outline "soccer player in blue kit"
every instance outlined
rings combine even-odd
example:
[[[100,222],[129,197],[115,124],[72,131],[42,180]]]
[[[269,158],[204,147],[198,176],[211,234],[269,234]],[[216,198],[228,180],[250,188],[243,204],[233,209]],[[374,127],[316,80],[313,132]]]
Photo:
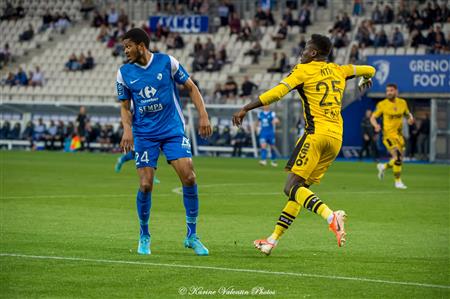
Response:
[[[270,146],[271,160],[271,165],[275,167],[277,166],[276,159],[276,155],[274,147],[275,145],[275,126],[280,122],[276,116],[275,112],[271,111],[270,110],[269,106],[264,106],[262,111],[258,115],[259,128],[260,132],[259,135],[259,139],[261,150],[261,160],[259,161],[260,165],[264,166],[268,165],[266,160],[267,156],[267,147]]]
[[[201,137],[206,138],[210,136],[212,131],[208,115],[201,94],[181,64],[172,56],[160,53],[152,53],[148,50],[150,41],[148,36],[142,29],[134,28],[124,34],[122,43],[129,62],[121,66],[117,73],[117,89],[118,97],[121,102],[121,115],[124,131],[121,142],[122,149],[126,152],[136,151],[135,161],[140,183],[136,201],[140,227],[140,235],[138,249],[139,254],[150,254],[151,237],[149,230],[149,224],[153,179],[157,166],[157,162],[161,149],[179,177],[183,187],[183,201],[186,212],[187,234],[183,245],[188,248],[192,248],[197,255],[208,255],[209,251],[201,242],[196,233],[196,227],[198,212],[198,196],[195,172],[193,168],[190,140],[185,136],[185,125],[176,84],[183,84],[188,91],[193,102],[199,114],[199,133]]]

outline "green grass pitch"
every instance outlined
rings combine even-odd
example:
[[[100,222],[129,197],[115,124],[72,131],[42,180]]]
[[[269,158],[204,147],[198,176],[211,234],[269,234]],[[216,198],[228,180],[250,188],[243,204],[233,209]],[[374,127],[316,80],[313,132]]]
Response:
[[[163,182],[155,187],[151,214],[152,256],[138,256],[135,252],[137,245],[138,225],[135,207],[135,197],[138,182],[133,163],[126,164],[118,175],[112,171],[117,155],[101,154],[32,152],[7,152],[1,151],[0,260],[0,298],[250,298],[446,298],[450,297],[449,260],[449,165],[404,165],[403,179],[410,189],[403,191],[393,189],[392,173],[387,173],[385,181],[377,181],[374,163],[334,162],[321,184],[311,188],[333,209],[343,209],[349,214],[347,225],[348,240],[346,248],[338,248],[334,237],[321,217],[303,210],[270,257],[263,256],[252,247],[253,239],[267,236],[272,230],[286,199],[282,192],[286,174],[281,168],[260,167],[253,159],[194,158],[199,185],[200,201],[199,236],[210,249],[210,257],[198,257],[182,246],[185,230],[182,198],[176,191],[180,184],[173,170],[161,156],[157,176]],[[254,287],[263,288],[266,295],[251,294]]]

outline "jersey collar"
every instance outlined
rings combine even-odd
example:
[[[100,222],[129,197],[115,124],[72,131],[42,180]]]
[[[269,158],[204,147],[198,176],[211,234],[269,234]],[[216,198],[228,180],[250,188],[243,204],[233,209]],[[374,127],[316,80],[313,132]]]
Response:
[[[135,63],[133,64],[143,69],[147,69],[150,65],[152,62],[154,55],[155,54],[151,53],[151,57],[148,62],[145,66],[143,66],[137,63]]]

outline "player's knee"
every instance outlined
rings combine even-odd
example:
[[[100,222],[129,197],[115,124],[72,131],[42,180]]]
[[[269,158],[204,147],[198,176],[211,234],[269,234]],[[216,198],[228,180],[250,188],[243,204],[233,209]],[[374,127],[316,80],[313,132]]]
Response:
[[[402,161],[402,155],[400,151],[398,150],[396,150],[396,155],[395,164],[397,165],[401,165]],[[398,163],[400,164],[397,164]]]
[[[194,172],[193,171],[183,176],[182,181],[183,185],[186,186],[192,186],[196,184],[196,176]]]
[[[140,191],[145,193],[147,192],[151,192],[153,187],[153,183],[149,181],[141,181],[140,186]]]

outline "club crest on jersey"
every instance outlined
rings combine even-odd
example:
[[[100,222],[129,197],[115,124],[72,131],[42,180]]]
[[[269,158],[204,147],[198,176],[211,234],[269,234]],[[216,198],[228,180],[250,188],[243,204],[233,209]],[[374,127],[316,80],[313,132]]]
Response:
[[[160,73],[157,75],[157,79],[160,80],[162,79],[162,73]]]

